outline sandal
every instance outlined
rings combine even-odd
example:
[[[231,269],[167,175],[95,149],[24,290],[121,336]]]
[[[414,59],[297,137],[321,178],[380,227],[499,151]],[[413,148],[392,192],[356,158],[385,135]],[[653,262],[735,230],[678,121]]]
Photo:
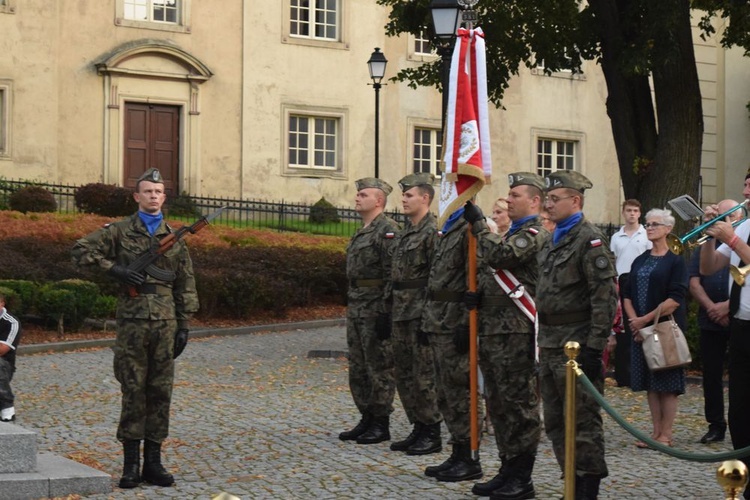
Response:
[[[649,447],[649,445],[642,441],[639,440],[635,442],[635,446],[642,449],[648,449]]]
[[[673,446],[673,443],[671,439],[661,440],[663,439],[656,439],[657,442],[661,444],[666,446],[671,447]]]

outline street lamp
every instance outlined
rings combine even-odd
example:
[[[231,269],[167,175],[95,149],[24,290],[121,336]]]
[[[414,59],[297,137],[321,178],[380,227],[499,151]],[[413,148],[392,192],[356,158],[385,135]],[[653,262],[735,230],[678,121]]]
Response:
[[[375,93],[375,178],[379,178],[379,93],[381,86],[381,82],[384,77],[387,63],[387,59],[377,46],[367,62]]]
[[[429,6],[432,18],[435,35],[437,41],[436,48],[441,58],[442,70],[441,82],[442,86],[442,111],[441,132],[445,134],[445,118],[448,102],[448,88],[450,76],[450,61],[453,46],[459,21],[459,14],[461,10],[458,0],[432,0]]]

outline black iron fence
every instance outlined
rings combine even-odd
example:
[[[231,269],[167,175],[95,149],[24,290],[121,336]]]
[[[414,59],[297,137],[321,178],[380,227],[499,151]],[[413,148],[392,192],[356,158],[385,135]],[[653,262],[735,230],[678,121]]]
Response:
[[[334,220],[316,222],[310,213],[315,210],[314,205],[281,201],[248,200],[216,197],[202,197],[182,195],[173,199],[168,199],[165,211],[169,216],[189,218],[211,213],[221,207],[226,207],[214,222],[238,228],[270,229],[280,231],[289,231],[338,236],[351,236],[361,224],[361,218],[353,208],[333,207],[335,214]],[[75,203],[75,193],[79,186],[68,184],[58,184],[0,179],[0,209],[8,209],[8,198],[12,193],[21,188],[32,185],[42,187],[51,192],[57,203],[57,211],[65,213],[75,213],[79,211]],[[609,223],[597,225],[608,238],[618,230],[619,226]],[[405,215],[395,210],[386,214],[403,224]],[[191,215],[190,210],[196,210]],[[185,207],[190,207],[186,212]]]

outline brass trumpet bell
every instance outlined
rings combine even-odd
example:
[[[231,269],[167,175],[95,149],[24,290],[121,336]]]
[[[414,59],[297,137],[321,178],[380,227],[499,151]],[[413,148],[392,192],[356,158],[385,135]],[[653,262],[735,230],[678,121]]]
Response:
[[[671,233],[667,235],[667,243],[670,250],[677,255],[681,255],[684,252],[685,246],[693,238],[699,238],[694,242],[689,244],[691,247],[701,245],[713,238],[703,232],[717,222],[722,221],[728,216],[738,210],[742,209],[747,215],[747,204],[750,200],[746,200],[729,210],[702,224],[690,231],[681,238]],[[743,222],[747,218],[747,216],[731,224],[735,227]]]
[[[750,264],[741,267],[733,266],[735,265],[730,266],[730,273],[733,279],[738,286],[744,286],[745,281],[747,276],[750,272]]]

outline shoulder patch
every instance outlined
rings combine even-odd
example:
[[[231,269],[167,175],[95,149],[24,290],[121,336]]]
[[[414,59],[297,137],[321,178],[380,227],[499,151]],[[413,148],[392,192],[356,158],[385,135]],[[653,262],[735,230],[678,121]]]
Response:
[[[112,224],[110,223],[106,223],[101,227],[106,228],[108,227]]]
[[[387,239],[392,239],[395,237],[395,233],[393,232],[387,232],[384,234],[384,238]]]
[[[442,237],[443,235],[443,231],[439,230],[437,231],[438,237]]]
[[[594,264],[596,268],[603,270],[607,268],[609,263],[609,262],[606,256],[601,255],[596,258]]]
[[[598,239],[591,240],[590,243],[590,247],[594,248],[602,245],[602,243],[601,239],[597,238]]]
[[[522,249],[528,247],[529,243],[528,239],[524,237],[518,237],[514,239],[514,243],[517,247]]]
[[[539,233],[538,229],[534,228],[535,227],[531,227],[527,229],[528,232],[534,235],[538,234]]]

